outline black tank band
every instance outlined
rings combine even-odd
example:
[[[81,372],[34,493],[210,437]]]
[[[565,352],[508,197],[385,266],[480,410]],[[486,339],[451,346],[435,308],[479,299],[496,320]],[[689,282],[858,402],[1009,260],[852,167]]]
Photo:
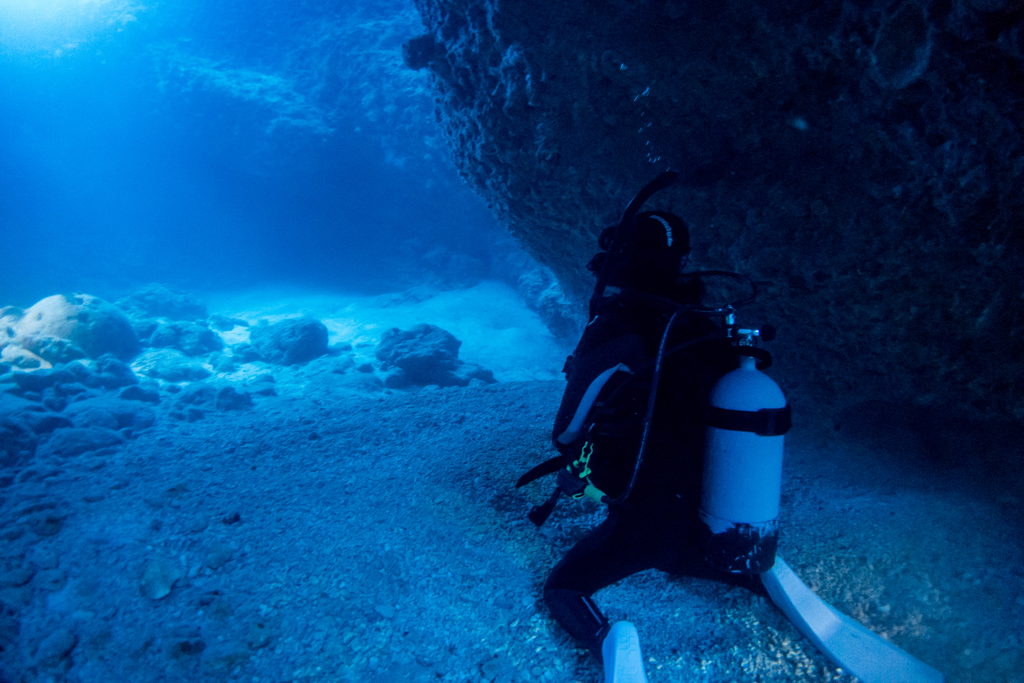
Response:
[[[758,411],[739,411],[712,406],[709,410],[707,424],[713,427],[728,430],[754,433],[761,436],[777,436],[785,434],[792,426],[790,406],[788,404],[782,408],[772,409],[762,409]]]

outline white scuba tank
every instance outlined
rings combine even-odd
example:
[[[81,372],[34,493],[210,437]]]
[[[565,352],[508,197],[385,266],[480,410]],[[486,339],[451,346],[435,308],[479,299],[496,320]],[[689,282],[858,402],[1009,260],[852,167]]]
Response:
[[[755,358],[744,354],[739,368],[723,376],[713,388],[710,399],[701,497],[700,516],[705,561],[716,569],[734,573],[761,573],[773,567],[777,545],[784,435],[791,425],[790,410],[783,392],[773,380],[757,369]]]

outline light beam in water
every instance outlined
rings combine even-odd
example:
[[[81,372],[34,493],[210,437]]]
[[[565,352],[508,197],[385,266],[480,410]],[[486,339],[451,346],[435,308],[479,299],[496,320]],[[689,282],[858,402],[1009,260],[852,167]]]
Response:
[[[0,0],[0,54],[44,52],[58,56],[104,34],[122,31],[126,26],[135,21],[139,13],[145,10],[146,6],[127,0]]]

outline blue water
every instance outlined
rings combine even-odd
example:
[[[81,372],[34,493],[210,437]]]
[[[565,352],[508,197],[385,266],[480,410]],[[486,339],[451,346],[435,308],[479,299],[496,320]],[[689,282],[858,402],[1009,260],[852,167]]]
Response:
[[[0,271],[0,303],[26,305],[55,292],[86,291],[111,298],[151,281],[189,289],[226,289],[269,284],[343,288],[367,292],[395,290],[420,274],[416,269],[446,268],[445,258],[422,262],[424,254],[465,255],[485,271],[500,230],[483,204],[459,179],[438,136],[425,74],[405,69],[400,60],[400,43],[423,30],[410,2],[161,2],[136,8],[128,3],[1,0],[0,7],[0,225],[4,267]]]
[[[170,337],[212,331],[194,320],[134,319],[144,351],[127,365],[72,361],[51,372],[8,327],[33,318],[10,312],[0,330],[0,408],[0,681],[248,681],[599,680],[599,665],[578,652],[543,607],[539,589],[565,549],[596,521],[593,509],[564,505],[542,535],[525,518],[551,489],[511,490],[515,477],[552,454],[547,431],[557,408],[565,350],[509,283],[486,281],[509,267],[509,238],[449,164],[425,76],[401,65],[400,44],[423,31],[412,4],[401,0],[156,2],[135,6],[128,0],[0,0],[0,305],[28,306],[50,295],[86,292],[115,302],[151,281],[192,294],[230,324],[217,328],[225,349],[190,355]],[[785,556],[836,606],[963,680],[1018,680],[1024,597],[1017,493],[973,496],[959,470],[916,476],[944,438],[884,404],[787,437]],[[603,592],[610,617],[636,620],[657,680],[843,680],[767,601],[644,573]],[[460,360],[492,371],[497,382],[466,390],[385,388],[398,375],[378,362],[377,343],[385,329],[440,325],[462,341]],[[251,329],[298,315],[314,317],[326,327],[330,349],[305,365],[285,367],[251,357]],[[953,424],[946,466],[980,446],[1015,457],[1017,442]],[[165,379],[183,368],[209,376],[208,382]]]

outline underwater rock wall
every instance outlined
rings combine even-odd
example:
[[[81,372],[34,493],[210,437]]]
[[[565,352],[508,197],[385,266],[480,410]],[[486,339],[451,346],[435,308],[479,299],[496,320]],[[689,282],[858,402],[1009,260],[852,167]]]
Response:
[[[582,303],[593,283],[585,268],[600,229],[615,222],[635,191],[667,167],[682,171],[686,180],[651,203],[676,211],[690,223],[696,268],[724,267],[751,274],[762,288],[759,302],[743,319],[777,325],[776,371],[793,397],[850,401],[870,396],[959,405],[1024,419],[1024,303],[1021,286],[1024,203],[1024,68],[1024,4],[1009,1],[889,2],[858,1],[728,2],[667,0],[639,3],[618,0],[573,4],[528,0],[415,0],[427,31],[403,46],[406,65],[430,72],[440,124],[459,170],[532,255],[555,272],[567,292]]]
[[[294,173],[322,162],[324,145],[341,146],[335,152],[353,154],[354,139],[378,146],[386,164],[425,175],[436,168],[430,153],[442,145],[425,117],[431,110],[424,77],[403,67],[399,47],[418,23],[415,11],[407,0],[352,0],[342,6],[303,11],[269,4],[254,11],[260,19],[226,9],[198,8],[203,20],[217,24],[217,30],[199,40],[178,38],[149,45],[148,53],[162,85],[154,106],[177,120],[191,122],[190,131],[223,163],[262,173]],[[438,174],[435,184],[447,181]]]

